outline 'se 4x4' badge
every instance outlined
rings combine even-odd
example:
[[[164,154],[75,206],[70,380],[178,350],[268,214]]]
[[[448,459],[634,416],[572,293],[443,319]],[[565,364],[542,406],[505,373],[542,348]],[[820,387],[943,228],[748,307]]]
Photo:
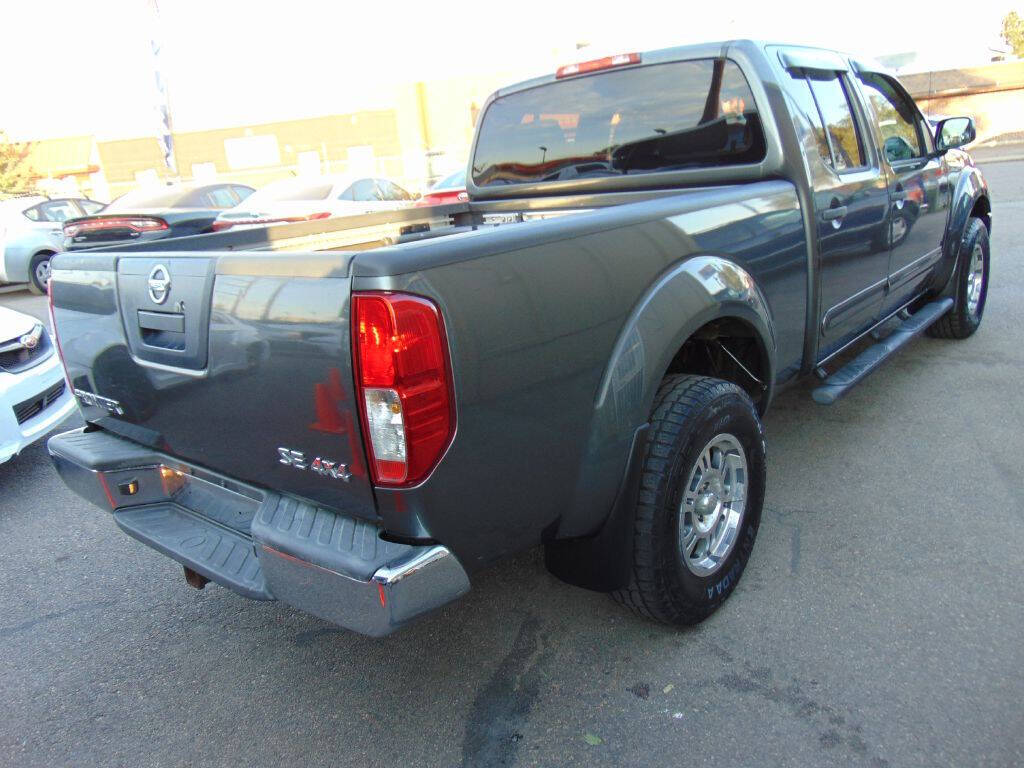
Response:
[[[352,476],[346,464],[317,456],[310,462],[303,452],[282,447],[278,447],[279,462],[300,470],[310,470],[321,476],[348,482]]]

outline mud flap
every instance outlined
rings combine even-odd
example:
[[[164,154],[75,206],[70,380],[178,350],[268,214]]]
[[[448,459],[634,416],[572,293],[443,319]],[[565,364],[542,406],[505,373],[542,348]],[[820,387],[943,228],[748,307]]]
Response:
[[[629,462],[611,511],[600,531],[591,537],[545,542],[545,565],[550,572],[561,580],[572,585],[600,592],[609,592],[626,587],[629,582],[632,566],[634,530],[633,526],[645,443],[649,424],[644,424],[634,433]]]

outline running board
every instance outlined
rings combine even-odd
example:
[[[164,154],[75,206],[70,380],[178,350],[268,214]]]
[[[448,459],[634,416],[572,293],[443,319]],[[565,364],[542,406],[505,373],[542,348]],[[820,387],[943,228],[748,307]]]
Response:
[[[949,311],[953,304],[953,298],[946,298],[926,305],[909,317],[894,331],[884,339],[867,348],[855,358],[826,378],[822,385],[813,390],[812,395],[815,402],[824,405],[831,405],[881,365],[887,359]]]

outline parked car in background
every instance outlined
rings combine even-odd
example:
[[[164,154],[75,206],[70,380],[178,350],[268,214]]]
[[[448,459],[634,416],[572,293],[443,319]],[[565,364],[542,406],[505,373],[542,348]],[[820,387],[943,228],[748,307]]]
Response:
[[[444,178],[438,182],[416,202],[416,206],[428,206],[468,201],[468,194],[466,190],[466,170],[462,169]]]
[[[40,194],[0,201],[0,283],[28,283],[31,290],[39,295],[45,291],[50,271],[50,256],[63,249],[63,222],[69,219],[97,213],[104,208],[105,203],[83,198],[49,198]]]
[[[285,222],[296,222],[385,211],[412,206],[415,198],[401,186],[387,179],[376,177],[332,176],[285,178],[267,185],[251,196],[241,205],[219,215],[213,226],[215,232],[242,225],[253,226]]]
[[[67,417],[75,408],[75,401],[67,388],[64,371],[49,334],[43,324],[32,317],[0,306],[0,463],[6,462],[30,444],[45,435]]]
[[[210,232],[214,221],[221,211],[231,208],[249,197],[255,190],[251,187],[233,182],[201,185],[174,185],[136,189],[116,199],[99,214],[69,219],[63,224],[64,250],[77,250],[102,245],[107,246]]]

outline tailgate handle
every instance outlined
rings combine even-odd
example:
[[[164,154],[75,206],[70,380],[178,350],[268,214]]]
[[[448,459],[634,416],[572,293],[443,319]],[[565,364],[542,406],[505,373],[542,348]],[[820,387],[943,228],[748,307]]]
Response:
[[[140,328],[147,330],[181,333],[185,333],[185,318],[183,314],[158,312],[138,310],[138,323]]]

